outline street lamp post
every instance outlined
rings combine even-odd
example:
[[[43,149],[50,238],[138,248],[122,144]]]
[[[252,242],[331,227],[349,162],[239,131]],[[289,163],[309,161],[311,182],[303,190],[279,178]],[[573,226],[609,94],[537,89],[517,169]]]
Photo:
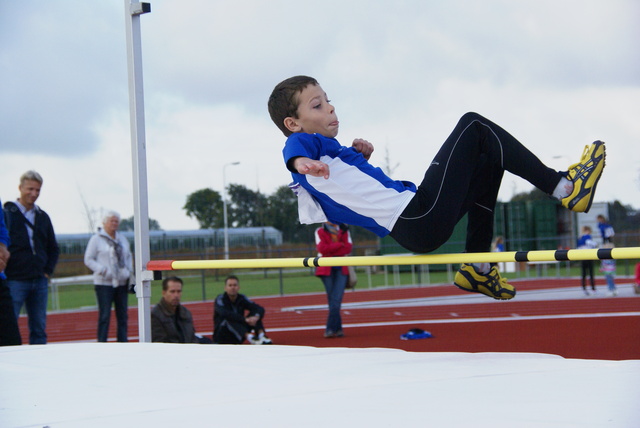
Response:
[[[226,180],[226,167],[230,165],[237,165],[241,162],[237,161],[236,162],[228,163],[223,166],[223,210],[224,232],[224,258],[228,260],[229,258],[229,245],[228,230],[227,207],[227,203]]]

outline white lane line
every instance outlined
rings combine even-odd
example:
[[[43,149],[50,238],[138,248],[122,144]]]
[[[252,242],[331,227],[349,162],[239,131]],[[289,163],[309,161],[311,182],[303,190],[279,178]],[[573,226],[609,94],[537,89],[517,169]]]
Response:
[[[583,291],[578,287],[564,287],[562,288],[519,291],[515,298],[509,301],[491,299],[481,294],[473,293],[452,296],[424,297],[378,300],[344,303],[341,307],[345,310],[352,309],[372,309],[450,305],[475,304],[505,304],[509,302],[533,302],[567,300],[579,300],[600,299],[600,297],[585,297]],[[322,310],[327,310],[327,304],[293,306],[280,308],[280,312],[292,312]],[[620,295],[616,299],[631,297],[638,298],[632,293],[630,285],[620,285]],[[603,295],[602,299],[609,298]]]
[[[421,324],[437,324],[460,323],[491,322],[516,321],[539,320],[566,319],[591,318],[618,317],[640,316],[640,312],[614,312],[610,313],[569,314],[545,315],[523,316],[494,317],[476,318],[431,319],[413,320],[363,323],[344,324],[344,328],[370,327],[400,325]],[[305,326],[277,328],[268,328],[269,332],[299,331],[324,329],[325,325],[319,325],[315,326]]]

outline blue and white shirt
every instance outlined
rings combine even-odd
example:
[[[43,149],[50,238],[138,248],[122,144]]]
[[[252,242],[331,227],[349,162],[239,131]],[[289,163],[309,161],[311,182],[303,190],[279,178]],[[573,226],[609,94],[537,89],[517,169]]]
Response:
[[[382,170],[369,164],[365,158],[353,148],[343,146],[335,139],[325,137],[319,134],[293,133],[286,141],[283,153],[286,165],[293,158],[303,156],[326,163],[331,171],[329,179],[302,174],[292,171],[293,183],[298,183],[311,194],[321,207],[329,221],[337,224],[342,223],[361,226],[382,237],[390,233],[400,215],[415,195],[416,185],[410,182],[393,180],[384,174]]]
[[[590,234],[584,234],[579,237],[577,244],[578,249],[593,249],[597,248],[597,245]]]

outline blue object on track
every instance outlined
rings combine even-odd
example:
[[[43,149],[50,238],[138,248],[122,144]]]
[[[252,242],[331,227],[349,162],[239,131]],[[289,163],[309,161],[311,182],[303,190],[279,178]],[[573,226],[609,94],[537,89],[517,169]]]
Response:
[[[400,338],[403,340],[410,340],[419,339],[430,338],[434,336],[429,332],[421,329],[415,328],[410,330],[406,333],[401,335]]]

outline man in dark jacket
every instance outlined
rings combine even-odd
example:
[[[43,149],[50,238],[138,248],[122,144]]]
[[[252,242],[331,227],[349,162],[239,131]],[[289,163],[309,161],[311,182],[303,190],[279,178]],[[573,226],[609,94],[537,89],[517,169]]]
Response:
[[[266,335],[262,320],[263,320],[265,312],[264,308],[250,300],[244,295],[239,293],[239,279],[235,276],[231,275],[225,279],[224,293],[217,296],[214,303],[214,343],[223,344],[240,344],[247,340],[252,344],[270,344],[273,342]]]
[[[191,312],[185,307],[180,304],[182,292],[183,282],[179,277],[172,276],[164,279],[162,283],[162,297],[159,302],[153,309],[151,313],[152,342],[179,343],[200,343],[200,339],[196,336]]]
[[[48,284],[58,260],[59,250],[51,220],[47,214],[35,204],[39,196],[43,180],[36,171],[28,171],[21,176],[19,185],[20,197],[14,202],[6,202],[4,206],[5,221],[10,237],[9,251],[11,255],[5,271],[14,306],[15,314],[18,319],[22,305],[26,305],[30,335],[29,344],[47,344],[46,327],[46,313],[48,298]]]

